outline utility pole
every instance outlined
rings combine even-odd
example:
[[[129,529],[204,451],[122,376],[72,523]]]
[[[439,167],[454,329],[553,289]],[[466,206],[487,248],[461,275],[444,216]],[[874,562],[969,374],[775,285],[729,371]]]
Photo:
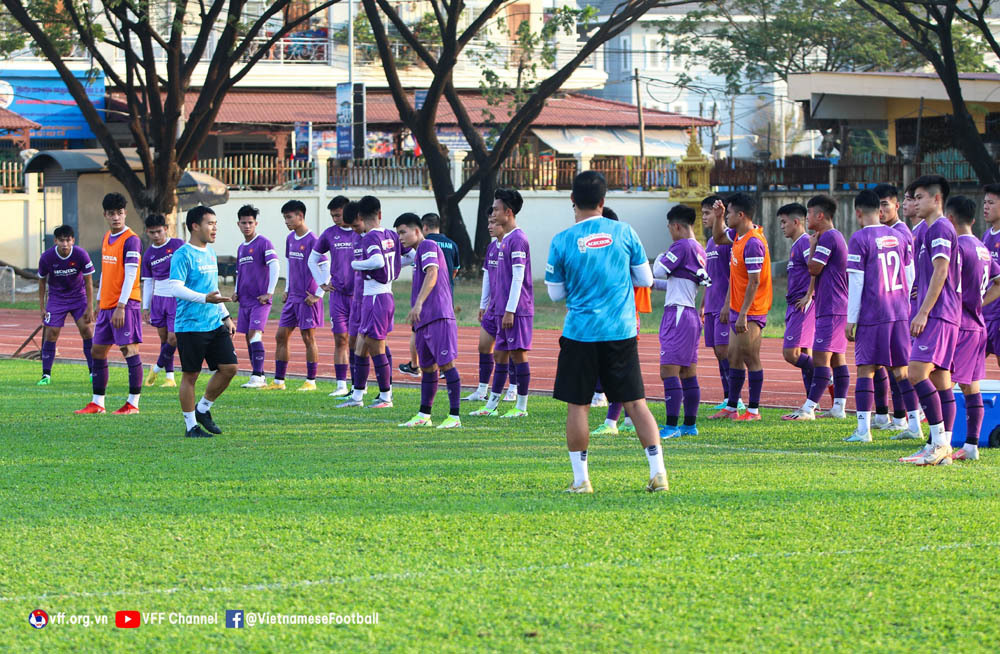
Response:
[[[354,0],[348,0],[348,82],[352,84],[352,94],[353,92],[353,81],[354,45]]]
[[[729,114],[730,124],[729,157],[730,162],[733,162],[734,148],[734,139],[735,117],[735,96],[731,96],[730,101],[730,110]]]
[[[635,77],[636,99],[637,103],[638,115],[640,154],[640,161],[639,165],[640,175],[640,186],[641,184],[641,176],[645,168],[645,144],[644,140],[645,134],[645,129],[642,105],[642,99],[640,87],[639,68],[634,68]]]

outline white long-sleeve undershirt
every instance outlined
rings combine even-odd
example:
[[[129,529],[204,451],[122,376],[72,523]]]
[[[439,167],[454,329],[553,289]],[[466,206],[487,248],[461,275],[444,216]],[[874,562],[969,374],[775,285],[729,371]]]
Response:
[[[273,295],[280,275],[280,265],[279,260],[275,259],[268,262],[268,278],[267,295]]]
[[[654,279],[653,274],[648,262],[645,262],[638,265],[632,266],[630,268],[632,283],[634,287],[651,287]]]
[[[865,275],[863,270],[849,270],[848,279],[849,283],[848,296],[847,322],[851,324],[857,324],[861,306]]]
[[[312,275],[318,286],[315,295],[322,298],[325,292],[321,286],[330,282],[330,262],[324,255],[313,250],[309,256],[307,264]]]
[[[139,264],[135,263],[126,263],[124,267],[124,278],[118,302],[119,306],[127,303],[130,298],[131,292],[139,273]]]
[[[564,283],[559,282],[559,283],[546,282],[547,291],[550,298],[553,302],[558,302],[566,299],[567,295]]]
[[[146,310],[150,309],[153,295],[154,280],[151,278],[146,278],[142,280],[142,309]]]
[[[383,267],[385,264],[385,260],[383,255],[380,251],[363,260],[355,260],[351,262],[352,269],[357,270],[374,270]]]
[[[526,266],[522,264],[513,264],[511,270],[512,276],[508,299],[505,309],[506,312],[515,313],[518,305],[521,293],[523,289],[523,284]]]
[[[178,299],[196,303],[205,303],[207,294],[198,292],[188,288],[184,284],[182,280],[172,279],[169,282],[169,288],[173,296]]]
[[[480,302],[480,309],[486,310],[488,306],[490,298],[489,287],[489,270],[484,268]]]

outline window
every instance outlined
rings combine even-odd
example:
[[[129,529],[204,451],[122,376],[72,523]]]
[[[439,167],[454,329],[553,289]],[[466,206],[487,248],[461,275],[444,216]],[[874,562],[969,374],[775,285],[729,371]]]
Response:
[[[622,71],[629,71],[631,68],[631,42],[629,37],[621,37],[619,40],[619,53]]]

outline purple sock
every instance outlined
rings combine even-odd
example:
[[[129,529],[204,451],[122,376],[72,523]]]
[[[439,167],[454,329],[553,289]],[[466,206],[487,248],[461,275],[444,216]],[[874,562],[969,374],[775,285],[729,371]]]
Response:
[[[682,386],[680,378],[676,376],[663,378],[663,383],[666,411],[666,424],[669,426],[676,426],[678,422],[683,396]]]
[[[172,369],[173,357],[175,348],[167,343],[162,343],[156,364],[157,367],[166,370],[169,364]]]
[[[527,395],[529,391],[530,379],[530,364],[527,362],[515,364],[516,376],[517,394],[521,396]],[[514,385],[514,376],[511,374],[511,384]]]
[[[449,401],[449,414],[456,417],[460,415],[461,388],[461,382],[460,375],[457,369],[453,367],[444,373],[447,386],[447,390]]]
[[[607,414],[606,419],[611,420],[617,422],[621,415],[623,407],[623,404],[619,402],[611,402],[608,406]]]
[[[493,382],[491,389],[493,393],[499,394],[503,393],[504,387],[507,380],[508,370],[508,365],[505,363],[495,363]]]
[[[728,360],[724,359],[718,362],[718,365],[722,387],[725,399],[728,399],[729,393],[729,364]]]
[[[88,338],[83,340],[83,350],[85,358],[87,362],[88,368],[93,373],[93,365],[92,348],[93,342],[92,338]]]
[[[348,374],[348,364],[335,364],[335,374],[337,382],[345,382],[347,378]]]
[[[375,370],[375,374],[380,392],[384,393],[391,390],[391,365],[386,354],[372,356],[372,363]]]
[[[437,372],[423,372],[421,379],[421,398],[419,412],[430,415],[434,399],[438,389],[438,377]]]
[[[595,385],[595,393],[602,393],[604,392],[600,379],[598,378]]]
[[[351,383],[352,389],[355,385],[357,375],[356,370],[357,357],[353,351],[349,351],[349,367]]]
[[[845,365],[836,367],[833,371],[834,391],[834,397],[839,399],[841,398],[846,399],[849,390],[850,382],[849,366]]]
[[[169,349],[169,353],[166,360],[166,365],[162,367],[164,368],[165,372],[174,373],[174,354],[176,351],[176,346],[172,345],[168,345]]]
[[[944,431],[949,432],[953,431],[956,414],[956,404],[953,391],[951,388],[943,391],[938,391],[941,405],[942,419],[944,426]]]
[[[277,381],[284,381],[287,369],[288,361],[275,360],[275,372],[274,379]]]
[[[479,353],[479,384],[488,384],[490,380],[490,377],[493,372],[494,362],[493,355],[489,353]]]
[[[764,370],[748,370],[749,394],[748,408],[758,409],[759,407],[764,378]]]
[[[370,358],[367,356],[356,357],[355,364],[355,368],[356,374],[354,382],[354,389],[358,391],[362,391],[366,389],[370,370]]]
[[[684,419],[684,425],[688,426],[696,424],[697,417],[700,400],[700,388],[697,376],[682,379]]]
[[[899,388],[904,404],[906,412],[917,411],[919,407],[919,400],[916,391],[907,378],[902,378],[898,383]]]
[[[941,397],[934,385],[929,379],[924,379],[915,386],[915,390],[919,398],[921,406],[927,419],[929,425],[935,425],[943,422],[941,401]]]
[[[965,396],[967,422],[966,437],[966,444],[978,445],[980,438],[981,429],[984,418],[984,407],[981,393],[974,393]]]
[[[894,374],[889,374],[889,383],[892,397],[893,413],[894,418],[900,419],[906,417],[906,410],[903,398],[901,387]]]
[[[798,358],[795,364],[801,371],[804,386],[807,396],[811,389],[813,381],[813,360],[810,355],[802,353]]]
[[[53,364],[56,354],[56,342],[52,341],[44,341],[42,345],[41,353],[42,369],[43,375],[50,375]]]
[[[108,359],[104,359],[94,359],[93,367],[92,390],[94,395],[105,395],[109,377]]]
[[[315,381],[317,373],[318,362],[313,362],[307,361],[307,380]]]
[[[880,415],[888,415],[888,409],[889,381],[885,367],[877,367],[873,379],[873,385],[874,405],[876,413]]]
[[[518,372],[517,365],[511,358],[508,362],[508,385],[512,388],[518,386]]]
[[[855,391],[855,398],[857,411],[871,411],[874,403],[875,392],[874,389],[874,382],[872,378],[864,377],[858,377],[856,382]]]
[[[810,391],[808,395],[808,399],[818,404],[823,395],[826,391],[832,378],[833,374],[831,367],[817,366],[813,370],[813,382]]]
[[[125,359],[128,366],[129,389],[129,393],[133,395],[139,395],[142,389],[143,373],[140,355],[136,354]]]
[[[742,368],[730,368],[729,375],[729,385],[730,393],[728,399],[728,406],[729,410],[734,411],[737,409],[740,397],[745,380],[746,374],[746,370]]]
[[[389,366],[390,370],[390,385],[391,383],[392,358],[391,350],[387,343],[385,349],[385,356]],[[416,363],[418,362],[413,362]]]
[[[262,342],[255,341],[249,344],[249,354],[251,362],[252,372],[253,376],[264,376],[264,370],[265,350]]]

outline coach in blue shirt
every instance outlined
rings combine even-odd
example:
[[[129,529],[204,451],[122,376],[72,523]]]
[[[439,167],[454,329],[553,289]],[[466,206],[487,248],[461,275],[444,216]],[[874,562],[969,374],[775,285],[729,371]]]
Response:
[[[552,301],[566,300],[567,309],[557,366],[553,397],[568,403],[566,435],[575,480],[566,491],[572,493],[593,493],[586,461],[589,442],[588,416],[591,401],[598,378],[610,401],[621,402],[635,425],[637,434],[646,452],[651,475],[645,490],[652,492],[669,490],[657,425],[646,403],[637,349],[637,326],[633,287],[650,287],[654,281],[646,253],[635,231],[626,223],[613,221],[602,216],[607,186],[603,175],[591,170],[576,175],[571,196],[576,224],[557,234],[551,244],[544,278]]]
[[[177,299],[175,330],[183,375],[180,387],[180,401],[185,423],[185,437],[210,437],[214,434],[221,434],[221,429],[214,423],[210,411],[213,404],[228,386],[237,371],[237,356],[231,339],[235,326],[224,303],[232,300],[221,295],[218,286],[218,266],[216,254],[209,244],[216,242],[217,222],[215,213],[209,207],[199,206],[187,211],[186,224],[191,239],[175,252],[171,260],[170,277],[170,290]],[[200,401],[195,405],[195,386],[204,362],[214,372]]]

